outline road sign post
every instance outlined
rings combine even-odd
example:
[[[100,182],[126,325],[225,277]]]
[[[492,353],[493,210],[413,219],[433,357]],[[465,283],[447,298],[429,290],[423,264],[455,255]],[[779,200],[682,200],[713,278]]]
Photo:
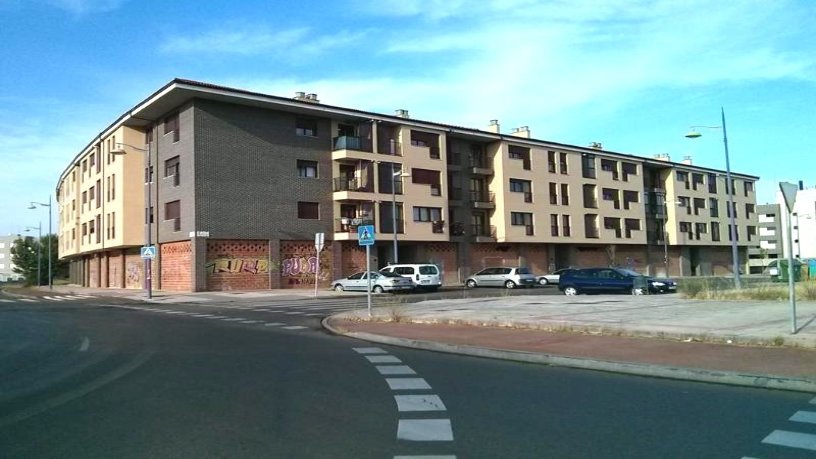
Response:
[[[317,297],[318,295],[318,287],[320,268],[320,253],[324,247],[325,233],[316,233],[315,236],[316,263],[315,276],[315,285],[314,296]]]
[[[375,233],[373,225],[362,225],[358,227],[358,244],[361,246],[365,246],[366,250],[366,266],[367,288],[367,302],[368,316],[371,317],[371,288],[370,255],[370,247],[375,243]]]
[[[786,217],[787,236],[788,244],[788,273],[789,295],[791,310],[791,320],[792,334],[797,334],[796,314],[795,283],[793,258],[793,245],[791,223],[791,215],[794,210],[794,207],[798,188],[796,184],[785,182],[780,182],[779,185],[781,191],[787,208]]]

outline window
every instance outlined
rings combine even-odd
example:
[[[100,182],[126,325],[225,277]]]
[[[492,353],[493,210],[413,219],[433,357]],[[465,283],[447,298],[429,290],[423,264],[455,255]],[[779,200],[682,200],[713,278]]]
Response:
[[[530,157],[530,150],[529,148],[513,145],[508,146],[509,158],[512,159],[518,159],[522,160],[523,164],[522,165],[524,170],[531,170]]]
[[[558,214],[551,214],[551,235],[554,236],[559,236],[559,221]]]
[[[116,192],[116,178],[115,174],[112,174],[110,179],[111,181],[111,187],[109,193],[111,201],[115,199]]]
[[[698,185],[702,185],[704,182],[704,178],[703,174],[697,173],[692,173],[692,187],[695,192],[698,188]]]
[[[518,226],[526,226],[526,235],[533,235],[533,213],[515,212],[511,212],[511,225]]]
[[[561,204],[567,206],[565,205],[569,205],[569,188],[568,184],[561,184]]]
[[[559,204],[558,203],[558,198],[557,193],[558,185],[555,183],[550,182],[549,184],[549,188],[550,204],[555,205]]]
[[[694,215],[699,215],[699,210],[705,208],[705,199],[701,198],[694,198]]]
[[[621,224],[620,218],[604,217],[603,224],[604,222],[604,229],[613,230],[616,238],[621,238],[621,228],[620,224]]]
[[[82,226],[82,233],[83,239],[88,233],[88,228],[87,223],[83,223]]]
[[[559,152],[559,163],[560,173],[564,175],[568,175],[568,170],[567,153],[565,153],[561,152],[560,154]]]
[[[688,173],[684,171],[676,171],[676,173],[677,181],[682,182],[687,182],[688,180]]]
[[[595,155],[589,154],[582,154],[582,176],[585,178],[596,178]]]
[[[96,208],[99,208],[101,205],[101,200],[102,202],[101,196],[102,190],[101,183],[101,179],[96,180],[96,198],[95,196],[96,202]]]
[[[697,239],[699,239],[699,235],[708,233],[707,232],[707,225],[704,223],[695,223],[695,230],[697,237]]]
[[[83,176],[87,170],[88,166],[88,161],[87,159],[82,161],[82,170]]]
[[[612,179],[616,181],[619,180],[618,165],[617,161],[610,160],[606,159],[601,159],[601,169],[611,173]]]
[[[154,170],[153,165],[149,165],[151,166],[145,168],[145,183],[152,183],[153,181],[153,176]]]
[[[729,241],[734,240],[739,241],[739,235],[738,226],[734,225],[728,225],[729,227]],[[798,240],[797,240],[793,242],[798,242]]]
[[[413,217],[414,221],[419,222],[434,222],[441,221],[441,208],[419,207],[413,207]]]
[[[114,211],[110,215],[110,237],[111,239],[115,239],[116,235],[116,225],[115,227],[116,221],[116,215]]]
[[[628,181],[630,175],[637,175],[637,165],[632,163],[622,162],[622,179],[624,182]]]
[[[744,196],[747,197],[750,195],[748,194],[754,192],[753,182],[745,181],[744,184]]]
[[[713,173],[709,173],[708,176],[708,185],[709,193],[717,193],[717,175]]]
[[[746,203],[745,205],[745,209],[746,217],[749,218],[755,213],[755,206],[754,204]]]
[[[412,182],[416,184],[425,184],[430,185],[431,196],[439,196],[441,193],[441,188],[440,171],[423,169],[413,168],[411,172]]]
[[[632,231],[639,231],[641,228],[641,223],[639,219],[624,219],[625,234],[626,238],[632,238]]]
[[[180,200],[165,203],[165,221],[173,221],[173,231],[180,231],[181,227],[180,222]]]
[[[300,136],[317,137],[317,120],[313,119],[305,118],[296,118],[296,135]]]
[[[109,202],[111,198],[110,187],[111,177],[109,176],[107,177],[106,178],[106,201],[108,201]]]
[[[711,238],[713,242],[719,242],[720,240],[720,230],[719,223],[713,222],[710,223],[711,234]]]
[[[173,134],[172,142],[178,142],[180,138],[179,117],[179,113],[174,114],[169,116],[164,119],[164,135],[171,133]]]
[[[551,173],[556,173],[556,153],[553,151],[548,151],[548,171]]]
[[[598,216],[597,214],[584,214],[585,238],[599,238],[598,221],[597,222]]]
[[[301,160],[297,160],[298,177],[314,178],[318,178],[318,165],[317,161]]]
[[[527,180],[510,179],[510,191],[513,192],[524,193],[524,202],[530,203],[533,202],[531,190],[531,182]]]
[[[84,209],[84,205],[88,202],[88,198],[87,191],[83,191],[82,194],[82,201],[83,207]]]
[[[632,203],[639,203],[639,193],[635,191],[627,190],[623,190],[623,197],[624,209],[629,210]]]
[[[715,198],[709,198],[709,202],[710,214],[711,217],[716,218],[719,216],[718,209],[718,200]]]
[[[151,207],[145,208],[145,223],[148,224],[153,224],[154,222],[154,210],[153,206],[149,206]]]
[[[562,215],[562,230],[563,236],[568,237],[572,236],[571,235],[571,219],[569,215]]]
[[[678,199],[678,206],[680,207],[684,207],[686,210],[686,214],[689,215],[691,214],[691,198],[686,196],[679,196]]]
[[[297,217],[300,219],[319,219],[319,203],[315,202],[298,202],[297,213]]]
[[[173,186],[178,186],[180,182],[179,175],[180,172],[179,167],[179,156],[176,156],[165,161],[164,178],[173,178]]]
[[[380,193],[392,193],[392,184],[395,194],[403,194],[403,179],[399,176],[402,171],[402,165],[399,163],[381,162],[378,166],[378,189]],[[393,174],[398,174],[395,178]],[[368,191],[373,191],[373,186],[372,188]],[[367,171],[364,176],[368,175]]]
[[[96,164],[96,152],[92,152],[90,156],[90,165],[89,163],[90,168],[93,168]]]
[[[598,204],[596,194],[596,186],[594,185],[585,184],[583,187],[583,203],[585,208],[597,208]]]

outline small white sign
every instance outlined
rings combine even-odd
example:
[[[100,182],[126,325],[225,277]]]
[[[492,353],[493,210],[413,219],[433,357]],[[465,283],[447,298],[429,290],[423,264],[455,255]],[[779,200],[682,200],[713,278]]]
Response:
[[[324,247],[325,237],[325,233],[320,232],[322,233],[315,233],[315,248],[317,252],[321,252]]]

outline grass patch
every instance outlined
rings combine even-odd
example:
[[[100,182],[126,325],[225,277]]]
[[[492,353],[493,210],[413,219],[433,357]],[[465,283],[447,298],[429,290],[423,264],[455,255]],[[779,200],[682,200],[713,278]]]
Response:
[[[734,288],[733,279],[727,278],[690,278],[681,280],[678,284],[678,293],[682,298],[705,300],[744,300],[767,301],[784,301],[789,299],[788,287],[787,283],[749,283],[738,290]],[[816,282],[812,281],[796,283],[796,298],[806,301],[816,300]]]

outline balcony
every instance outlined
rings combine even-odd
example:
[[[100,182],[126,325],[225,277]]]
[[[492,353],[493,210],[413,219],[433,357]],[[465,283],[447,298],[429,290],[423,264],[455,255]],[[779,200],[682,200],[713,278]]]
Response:
[[[433,221],[432,224],[432,232],[435,233],[440,234],[444,233],[444,230],[445,222],[440,220],[441,221]]]
[[[374,192],[373,183],[364,183],[364,181],[356,178],[336,177],[333,180],[333,192],[349,191],[370,192]]]
[[[474,242],[496,242],[496,227],[478,224],[471,224],[471,235],[474,239]]]
[[[491,209],[495,208],[495,193],[486,191],[471,191],[470,194],[471,200],[473,204],[473,208],[478,209]]]
[[[448,151],[446,154],[446,161],[448,170],[457,171],[461,170],[462,160],[462,154],[457,152]]]
[[[374,225],[374,221],[372,219],[364,218],[343,217],[335,219],[335,233],[350,233],[357,234],[358,227],[364,225]]]
[[[494,173],[492,167],[488,162],[484,155],[469,155],[469,166],[471,174],[477,175],[492,176]]]
[[[333,138],[332,149],[332,160],[350,159],[371,160],[372,146],[370,140],[354,136],[341,136]]]
[[[461,222],[454,222],[449,224],[449,234],[453,237],[459,236],[463,236],[465,233],[465,225]]]

